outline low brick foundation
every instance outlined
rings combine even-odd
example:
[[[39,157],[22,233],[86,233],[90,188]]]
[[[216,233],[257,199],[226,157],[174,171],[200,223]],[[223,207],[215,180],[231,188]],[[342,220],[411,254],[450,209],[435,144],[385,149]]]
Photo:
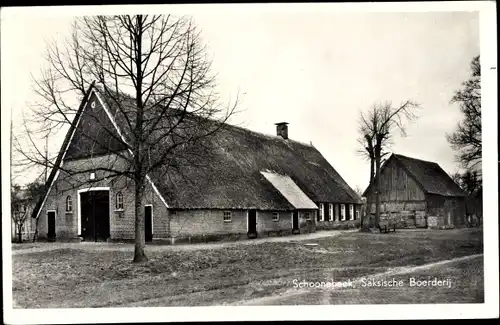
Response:
[[[174,245],[177,244],[192,244],[199,243],[220,242],[235,241],[251,239],[255,238],[278,237],[289,236],[293,235],[292,229],[287,230],[277,230],[265,231],[257,233],[256,236],[250,236],[246,233],[232,234],[222,234],[200,235],[193,236],[173,237],[163,240],[158,240],[158,242],[166,243]],[[307,233],[314,232],[309,229],[305,228],[296,233],[303,233],[301,234]]]
[[[146,245],[166,245],[189,244],[220,242],[232,242],[242,240],[248,240],[254,238],[280,237],[291,236],[295,234],[305,234],[315,232],[308,228],[303,228],[297,232],[293,232],[292,229],[264,231],[257,233],[257,235],[253,237],[248,237],[250,236],[246,233],[213,234],[186,236],[181,236],[166,238],[159,238],[155,239],[151,242],[146,242]],[[134,243],[134,239],[113,239],[109,238],[108,242],[117,243]],[[350,228],[355,227],[350,225],[344,225]],[[347,228],[338,228],[341,229],[349,229]]]
[[[359,228],[361,223],[360,220],[347,220],[345,221],[336,222],[328,221],[319,221],[316,226],[317,231],[318,230],[341,230],[354,229]]]
[[[65,243],[82,242],[82,238],[80,237],[61,237],[51,238],[43,237],[37,239],[36,242],[54,242]]]

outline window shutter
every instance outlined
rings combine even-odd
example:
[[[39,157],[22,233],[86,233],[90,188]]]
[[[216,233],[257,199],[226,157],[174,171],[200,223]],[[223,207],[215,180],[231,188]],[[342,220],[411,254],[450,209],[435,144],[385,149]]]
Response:
[[[325,208],[326,212],[325,215],[325,219],[326,221],[330,221],[330,203],[326,203],[328,204],[325,204]]]

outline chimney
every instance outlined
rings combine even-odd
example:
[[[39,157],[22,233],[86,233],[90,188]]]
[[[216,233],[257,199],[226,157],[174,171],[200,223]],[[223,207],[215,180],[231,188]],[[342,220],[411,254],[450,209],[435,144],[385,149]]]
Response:
[[[275,123],[275,124],[277,127],[277,135],[282,137],[284,139],[288,139],[288,126],[286,126],[290,123],[285,122],[281,122],[279,123]]]

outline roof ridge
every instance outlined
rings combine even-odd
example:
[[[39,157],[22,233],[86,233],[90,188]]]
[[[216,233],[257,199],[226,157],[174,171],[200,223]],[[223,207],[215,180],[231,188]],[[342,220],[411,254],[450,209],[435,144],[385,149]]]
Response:
[[[401,157],[408,159],[410,159],[422,162],[428,163],[435,164],[439,166],[439,164],[438,163],[434,161],[426,160],[418,158],[408,156],[400,154],[393,153],[393,154],[396,158]]]
[[[284,142],[292,142],[305,146],[313,148],[316,148],[310,144],[301,141],[288,138],[289,139],[285,139],[280,136],[262,132],[256,131],[251,129],[236,125],[228,123],[225,123],[227,126],[242,130],[243,131],[253,133],[256,135],[263,137],[269,138],[273,140],[280,140]]]
[[[224,124],[230,127],[243,130],[243,131],[250,132],[262,137],[266,137],[275,140],[279,140],[292,142],[308,147],[315,148],[312,144],[308,144],[304,142],[298,140],[292,139],[285,139],[280,136],[262,132],[256,131],[248,128],[225,122]],[[120,91],[117,95],[122,96],[130,100],[134,100],[135,99],[132,95]],[[98,92],[102,93],[102,95],[106,95],[101,88],[104,86],[100,84],[97,85],[97,84],[93,86],[96,88]],[[115,92],[115,90],[109,89],[109,91],[114,92]],[[214,120],[214,122],[219,122],[215,120]]]

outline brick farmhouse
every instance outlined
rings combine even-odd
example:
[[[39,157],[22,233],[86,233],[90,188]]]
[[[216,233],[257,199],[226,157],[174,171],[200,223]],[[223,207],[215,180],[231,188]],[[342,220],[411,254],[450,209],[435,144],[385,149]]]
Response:
[[[392,154],[381,168],[381,221],[389,220],[395,223],[399,227],[416,227],[443,228],[460,227],[465,225],[466,210],[465,205],[467,195],[437,163],[413,158],[397,154]],[[375,196],[371,186],[368,186],[363,195],[369,203],[367,208],[369,221],[367,225],[374,222],[373,215],[375,211]]]
[[[247,238],[309,232],[323,229],[354,227],[359,224],[360,198],[314,146],[289,139],[287,123],[277,123],[277,135],[266,135],[225,123],[207,142],[208,149],[198,165],[184,165],[146,175],[148,180],[145,197],[141,204],[144,208],[146,241],[164,241],[170,243],[181,241],[206,241],[224,238]],[[112,175],[99,167],[111,164],[128,168],[118,152],[128,153],[114,137],[127,137],[123,127],[124,119],[119,116],[115,104],[101,87],[92,85],[84,97],[64,141],[56,161],[57,168],[53,168],[48,180],[48,191],[34,210],[33,218],[38,218],[39,238],[51,240],[118,241],[134,240],[134,184],[127,178]],[[87,134],[99,134],[105,128],[114,129],[115,135],[103,135],[98,146]],[[134,100],[129,97],[123,97],[124,102]],[[161,145],[155,150],[162,151]]]

